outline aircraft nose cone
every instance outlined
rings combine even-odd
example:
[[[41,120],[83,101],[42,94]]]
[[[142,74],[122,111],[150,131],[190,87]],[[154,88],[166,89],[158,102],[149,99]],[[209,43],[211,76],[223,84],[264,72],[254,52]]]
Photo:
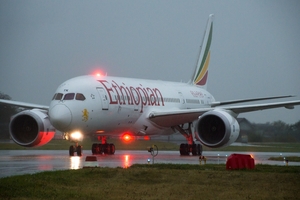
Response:
[[[72,119],[72,114],[69,108],[66,106],[62,104],[60,104],[52,107],[49,111],[49,116],[51,124],[58,130],[63,131],[65,131],[71,123]]]

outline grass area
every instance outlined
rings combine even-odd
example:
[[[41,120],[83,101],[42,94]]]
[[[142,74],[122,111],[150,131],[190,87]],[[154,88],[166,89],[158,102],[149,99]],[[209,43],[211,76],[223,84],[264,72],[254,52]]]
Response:
[[[225,170],[225,165],[185,165],[163,164],[156,164],[154,165],[134,165],[127,169],[119,168],[90,168],[77,170],[57,171],[46,172],[30,175],[25,175],[9,177],[0,179],[0,199],[108,199],[214,199],[300,199],[300,193],[299,187],[300,183],[300,166],[281,166],[259,165],[253,170],[233,170],[229,171]]]
[[[220,148],[212,149],[214,148],[203,147],[205,151],[231,151],[238,152],[242,151],[251,152],[300,152],[300,143],[260,143],[253,146],[231,146]],[[114,143],[116,147],[116,150],[145,150],[147,146],[150,146],[154,144],[158,146],[159,150],[170,150],[179,151],[179,145],[171,142],[155,141],[135,140],[129,143],[124,143],[123,141],[116,139],[109,139],[108,142],[110,143]],[[69,146],[73,144],[68,141],[64,140],[52,140],[47,144],[41,147],[34,148],[34,149],[47,150],[68,150]],[[26,150],[31,148],[22,147],[13,143],[1,143],[0,150]],[[84,150],[90,150],[93,142],[87,139],[81,143]]]

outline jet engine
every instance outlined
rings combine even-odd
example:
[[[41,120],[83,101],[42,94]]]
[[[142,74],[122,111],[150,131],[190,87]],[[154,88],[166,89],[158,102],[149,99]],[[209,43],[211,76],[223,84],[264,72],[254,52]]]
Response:
[[[199,117],[198,121],[196,125],[196,137],[200,142],[206,146],[213,148],[222,147],[227,146],[236,141],[239,135],[240,130],[239,125],[235,117],[233,117],[228,111],[216,109],[206,113]]]
[[[11,120],[9,128],[11,137],[15,143],[21,146],[28,147],[35,147],[44,145],[50,141],[54,137],[55,133],[55,129],[50,123],[49,118],[45,111],[35,109],[23,111],[13,116]]]

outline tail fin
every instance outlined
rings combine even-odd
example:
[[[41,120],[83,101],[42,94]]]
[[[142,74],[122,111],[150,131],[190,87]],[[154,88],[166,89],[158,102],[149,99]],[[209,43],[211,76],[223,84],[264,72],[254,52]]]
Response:
[[[204,35],[202,42],[202,44],[200,48],[200,52],[197,64],[193,75],[192,76],[192,84],[200,86],[206,88],[206,86],[208,75],[208,69],[210,58],[210,48],[212,39],[213,23],[214,15],[210,13],[209,17]]]

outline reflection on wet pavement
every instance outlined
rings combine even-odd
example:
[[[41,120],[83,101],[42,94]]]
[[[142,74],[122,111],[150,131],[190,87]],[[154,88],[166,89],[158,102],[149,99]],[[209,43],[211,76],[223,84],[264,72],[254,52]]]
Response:
[[[63,150],[0,150],[0,178],[9,176],[25,174],[29,174],[52,170],[81,169],[84,165],[86,156],[91,156],[91,151],[83,151],[83,156],[81,157],[76,156],[72,157],[69,156],[67,151]],[[101,167],[118,167],[127,168],[134,164],[143,164],[152,163],[152,156],[146,151],[133,151],[122,150],[116,151],[115,155],[97,155],[97,164]],[[300,153],[286,153],[282,154],[275,152],[227,152],[205,151],[204,155],[207,159],[206,164],[225,164],[227,157],[233,153],[251,154],[254,158],[256,164],[285,165],[285,163],[281,161],[269,161],[268,158],[282,156],[300,156]],[[199,158],[196,156],[180,156],[178,151],[160,151],[155,159],[155,163],[193,164],[199,164]],[[289,162],[289,165],[300,165],[300,162]]]

